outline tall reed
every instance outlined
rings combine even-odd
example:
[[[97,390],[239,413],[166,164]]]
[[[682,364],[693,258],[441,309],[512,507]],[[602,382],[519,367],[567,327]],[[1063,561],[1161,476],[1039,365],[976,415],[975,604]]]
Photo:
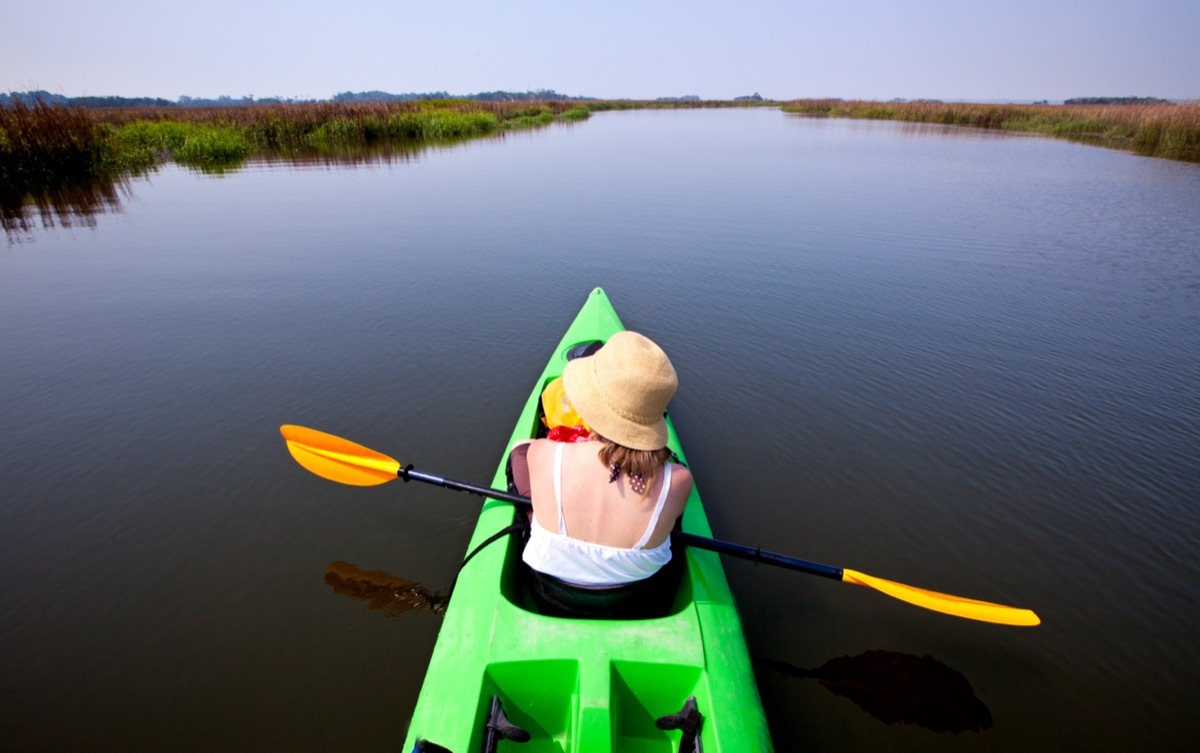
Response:
[[[39,102],[29,106],[16,99],[10,107],[0,108],[0,191],[11,192],[22,186],[51,186],[65,175],[90,175],[102,168],[106,155],[102,127],[83,111],[66,109]]]

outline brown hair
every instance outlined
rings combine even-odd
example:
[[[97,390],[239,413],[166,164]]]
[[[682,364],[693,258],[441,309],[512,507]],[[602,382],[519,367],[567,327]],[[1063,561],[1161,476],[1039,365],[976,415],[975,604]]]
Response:
[[[642,497],[646,497],[655,482],[658,472],[672,456],[672,451],[665,447],[655,450],[637,450],[624,446],[593,432],[592,436],[602,444],[598,457],[603,466],[610,467],[615,464],[621,471],[630,476],[641,476],[645,481],[645,492]]]

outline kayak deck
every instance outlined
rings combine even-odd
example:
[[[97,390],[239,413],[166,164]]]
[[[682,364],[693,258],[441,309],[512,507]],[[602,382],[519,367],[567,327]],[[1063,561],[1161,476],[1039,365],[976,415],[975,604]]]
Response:
[[[522,579],[518,538],[507,535],[481,549],[459,574],[414,712],[404,750],[411,751],[420,739],[457,753],[482,750],[486,717],[492,697],[499,697],[509,720],[531,733],[529,743],[501,742],[498,750],[576,753],[678,751],[682,732],[657,728],[655,720],[678,711],[691,696],[704,718],[700,735],[704,751],[768,751],[772,749],[738,614],[717,553],[677,547],[675,555],[687,557],[677,596],[666,616],[634,620],[608,620],[549,617],[538,613]],[[608,337],[624,328],[603,291],[597,287],[567,331],[528,398],[493,482],[495,488],[507,488],[506,459],[515,443],[537,436],[540,426],[540,391],[562,372],[570,347]],[[489,498],[483,504],[469,552],[515,520],[513,505]],[[712,535],[698,493],[694,487],[681,523],[684,530],[702,536]],[[686,463],[676,432],[668,419],[669,447]]]

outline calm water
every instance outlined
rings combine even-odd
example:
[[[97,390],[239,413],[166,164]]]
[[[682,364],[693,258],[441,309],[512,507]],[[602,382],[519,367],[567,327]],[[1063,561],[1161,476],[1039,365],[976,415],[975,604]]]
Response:
[[[800,119],[769,110],[605,113],[585,122],[353,166],[260,164],[217,178],[170,167],[109,194],[98,215],[7,233],[0,266],[0,749],[19,751],[379,751],[398,750],[441,619],[430,610],[375,609],[326,585],[326,568],[339,561],[445,591],[467,544],[476,505],[470,498],[412,484],[352,490],[302,472],[285,453],[277,426],[297,422],[347,436],[427,470],[482,483],[489,478],[520,406],[554,343],[593,286],[604,286],[628,325],[652,335],[672,354],[683,383],[673,411],[718,536],[934,589],[1036,609],[1045,623],[1034,630],[997,627],[933,614],[856,587],[729,561],[778,749],[842,751],[1191,750],[1199,738],[1200,618],[1200,168],[1053,140],[891,124]],[[987,711],[983,722],[955,732],[893,722],[793,671],[873,650],[932,657],[963,676]]]

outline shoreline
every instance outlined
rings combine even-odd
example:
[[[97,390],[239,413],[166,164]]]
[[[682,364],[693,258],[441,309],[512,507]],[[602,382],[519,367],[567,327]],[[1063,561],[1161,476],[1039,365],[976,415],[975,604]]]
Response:
[[[949,103],[934,101],[886,102],[831,99],[804,99],[788,101],[562,100],[493,102],[466,100],[431,100],[383,103],[322,103],[242,106],[98,109],[71,108],[43,103],[0,108],[0,216],[19,217],[32,204],[69,209],[74,195],[111,194],[114,186],[172,162],[201,172],[218,174],[238,169],[252,158],[292,160],[352,160],[364,154],[392,151],[406,153],[511,131],[586,120],[594,111],[770,107],[799,116],[862,119],[935,124],[1044,135],[1176,161],[1200,162],[1200,104],[1075,104],[1069,105]]]
[[[906,102],[885,102],[827,99],[788,101],[780,106],[783,112],[809,116],[925,123],[1038,134],[1064,138],[1094,145],[1124,149],[1145,156],[1200,163],[1200,103],[1178,104],[983,104],[922,101]]]

